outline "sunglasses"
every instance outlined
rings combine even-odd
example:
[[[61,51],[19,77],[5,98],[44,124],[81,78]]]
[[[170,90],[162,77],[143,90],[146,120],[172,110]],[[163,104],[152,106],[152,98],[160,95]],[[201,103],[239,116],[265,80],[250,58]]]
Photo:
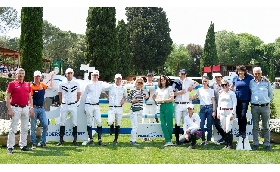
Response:
[[[207,82],[209,81],[202,81],[206,83]]]
[[[228,84],[221,84],[222,87],[224,87],[228,86]]]
[[[143,84],[143,82],[136,82],[139,84]]]
[[[73,74],[73,72],[69,72],[66,74]]]

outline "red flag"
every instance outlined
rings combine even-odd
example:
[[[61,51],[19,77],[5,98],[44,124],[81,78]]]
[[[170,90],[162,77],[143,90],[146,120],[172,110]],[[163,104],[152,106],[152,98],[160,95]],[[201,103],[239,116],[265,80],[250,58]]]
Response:
[[[204,73],[208,73],[211,72],[211,67],[204,67]]]
[[[220,65],[213,65],[212,68],[212,72],[220,72]]]

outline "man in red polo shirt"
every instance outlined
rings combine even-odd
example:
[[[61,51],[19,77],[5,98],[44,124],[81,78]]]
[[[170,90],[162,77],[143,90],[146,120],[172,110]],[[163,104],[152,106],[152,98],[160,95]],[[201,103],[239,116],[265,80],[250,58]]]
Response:
[[[24,81],[25,72],[24,69],[20,68],[16,70],[16,80],[9,82],[6,93],[6,105],[8,109],[8,113],[10,117],[10,124],[8,137],[7,144],[8,154],[12,154],[14,148],[15,142],[15,134],[17,130],[17,127],[19,119],[21,120],[20,139],[19,145],[22,151],[27,151],[31,150],[31,149],[27,147],[28,124],[29,122],[29,113],[31,118],[35,117],[34,116],[33,105],[33,101],[31,95],[30,83]]]

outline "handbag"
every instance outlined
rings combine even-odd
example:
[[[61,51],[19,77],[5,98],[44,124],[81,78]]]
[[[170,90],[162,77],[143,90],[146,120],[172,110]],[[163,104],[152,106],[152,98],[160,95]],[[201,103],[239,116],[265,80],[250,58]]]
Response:
[[[196,131],[195,130],[194,135],[196,135],[197,139],[201,138],[203,133],[202,134],[202,130],[200,129]]]
[[[132,111],[134,112],[142,110],[142,108],[140,107],[132,107]]]

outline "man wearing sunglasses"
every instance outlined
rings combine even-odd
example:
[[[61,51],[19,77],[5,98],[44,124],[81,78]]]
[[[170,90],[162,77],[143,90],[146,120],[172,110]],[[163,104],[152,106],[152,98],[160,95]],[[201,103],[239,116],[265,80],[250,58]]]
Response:
[[[68,113],[70,113],[72,120],[73,132],[72,130],[73,140],[73,145],[75,146],[79,145],[77,143],[77,104],[75,104],[79,101],[81,94],[81,92],[79,83],[74,80],[73,79],[74,72],[73,69],[69,68],[65,71],[67,80],[61,83],[60,83],[58,92],[59,98],[60,104],[61,102],[60,115],[60,140],[58,144],[56,145],[58,146],[62,145],[64,142],[63,138],[65,134],[65,124]]]
[[[213,83],[214,84],[209,87],[214,90],[214,91],[216,106],[218,106],[219,94],[219,93],[222,89],[221,85],[222,81],[222,77],[221,73],[213,73],[213,78],[214,76],[215,80]],[[225,139],[225,133],[221,126],[220,118],[219,120],[217,117],[217,110],[216,112],[216,116],[214,118],[214,125],[221,136],[221,140],[220,138],[217,142],[219,144],[224,143]]]

